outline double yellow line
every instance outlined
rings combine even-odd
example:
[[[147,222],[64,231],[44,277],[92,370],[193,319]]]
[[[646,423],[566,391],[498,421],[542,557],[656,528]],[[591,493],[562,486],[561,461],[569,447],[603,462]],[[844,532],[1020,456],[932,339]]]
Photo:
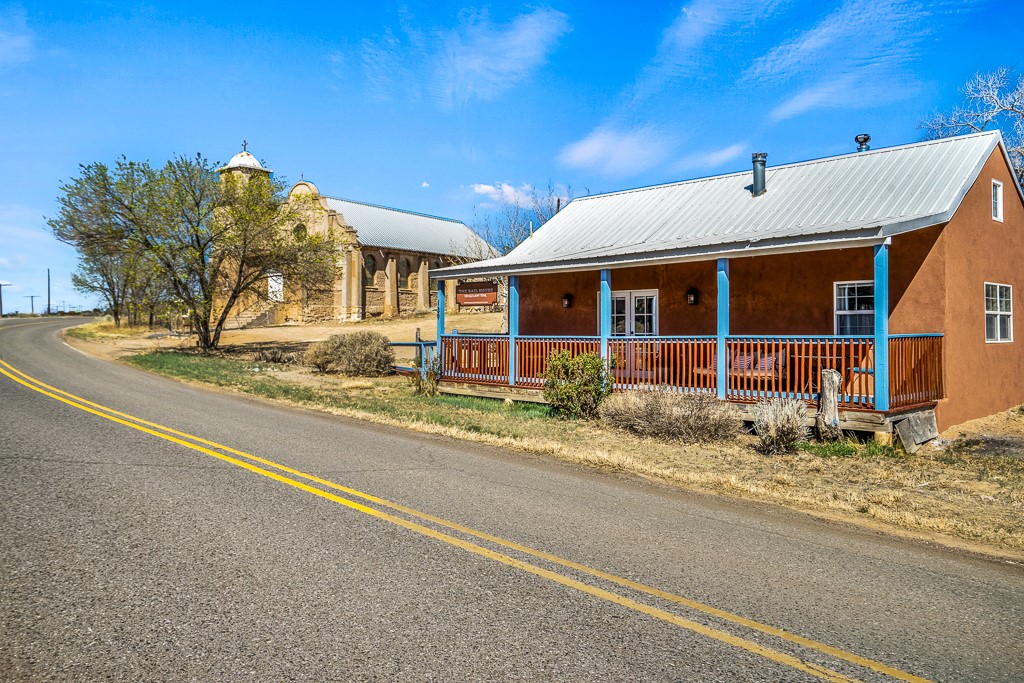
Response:
[[[182,446],[414,532],[603,600],[607,601],[744,650],[826,681],[845,682],[856,680],[826,667],[632,599],[413,521],[409,517],[586,575],[685,607],[689,609],[888,676],[901,681],[928,683],[924,679],[867,658],[720,609],[504,539],[344,486],[260,457],[103,406],[41,382],[0,360],[0,374],[23,386],[57,401],[108,420]],[[379,508],[401,513],[402,517]]]

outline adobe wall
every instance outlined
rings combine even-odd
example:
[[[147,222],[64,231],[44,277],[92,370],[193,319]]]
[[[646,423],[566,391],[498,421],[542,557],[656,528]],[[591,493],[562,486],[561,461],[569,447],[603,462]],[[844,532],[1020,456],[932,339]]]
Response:
[[[940,429],[1007,409],[1024,402],[1024,208],[1014,186],[1010,169],[997,149],[987,162],[953,218],[943,231],[940,241],[949,256],[945,264],[947,291],[945,311],[945,383],[947,399],[941,402],[937,412]],[[985,281],[1012,285],[1013,341],[1008,343],[985,343],[984,285]],[[1000,223],[991,218],[991,183],[993,179],[1003,181],[1004,203],[1004,221]]]
[[[733,259],[730,264],[730,330],[731,334],[803,335],[834,334],[834,281],[873,280],[873,249],[859,248]],[[639,268],[613,269],[612,290],[658,289],[659,295],[659,333],[665,335],[712,335],[716,333],[717,272],[715,260]],[[942,300],[943,261],[931,252],[939,233],[939,228],[895,237],[890,254],[890,299],[892,332],[938,332],[943,328]],[[597,295],[600,279],[597,271],[520,277],[520,330],[523,335],[597,335]],[[687,305],[685,297],[690,288],[698,289],[698,305]],[[572,308],[563,310],[560,299],[567,293],[573,296]]]

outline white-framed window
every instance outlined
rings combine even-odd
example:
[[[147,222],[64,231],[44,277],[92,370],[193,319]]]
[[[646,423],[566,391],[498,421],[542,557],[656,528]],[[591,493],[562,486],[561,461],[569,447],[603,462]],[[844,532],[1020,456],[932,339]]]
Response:
[[[611,298],[611,336],[654,336],[658,334],[658,290],[613,291]]]
[[[993,179],[991,192],[992,194],[992,219],[1001,222],[1003,221],[1003,183]]]
[[[268,296],[268,300],[272,302],[279,303],[284,302],[284,279],[282,273],[275,271],[267,271]]]
[[[1012,342],[1012,286],[1002,284],[985,282],[986,342]]]
[[[875,321],[874,310],[874,281],[861,281],[839,282],[834,283],[834,299],[835,335],[869,335],[874,334]]]

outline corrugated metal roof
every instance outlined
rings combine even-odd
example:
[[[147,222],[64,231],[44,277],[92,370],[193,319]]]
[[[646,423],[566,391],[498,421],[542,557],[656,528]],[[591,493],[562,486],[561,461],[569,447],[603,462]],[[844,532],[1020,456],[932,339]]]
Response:
[[[892,234],[948,222],[991,153],[1002,140],[996,131],[824,158],[766,169],[766,193],[756,198],[750,194],[751,170],[730,174],[575,199],[519,247],[504,257],[436,271],[439,277],[587,269],[771,251],[783,251],[846,242],[879,241]]]
[[[324,197],[330,209],[341,214],[345,222],[356,230],[359,244],[363,246],[446,255],[461,255],[478,257],[494,252],[480,237],[460,221],[343,199],[330,197]]]

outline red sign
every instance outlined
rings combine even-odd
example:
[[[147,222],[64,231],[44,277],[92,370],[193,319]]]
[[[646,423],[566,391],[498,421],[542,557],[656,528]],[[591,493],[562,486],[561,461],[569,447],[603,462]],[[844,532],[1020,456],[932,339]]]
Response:
[[[472,282],[457,285],[456,292],[456,301],[459,306],[487,306],[497,303],[497,287],[496,283],[490,282]]]

